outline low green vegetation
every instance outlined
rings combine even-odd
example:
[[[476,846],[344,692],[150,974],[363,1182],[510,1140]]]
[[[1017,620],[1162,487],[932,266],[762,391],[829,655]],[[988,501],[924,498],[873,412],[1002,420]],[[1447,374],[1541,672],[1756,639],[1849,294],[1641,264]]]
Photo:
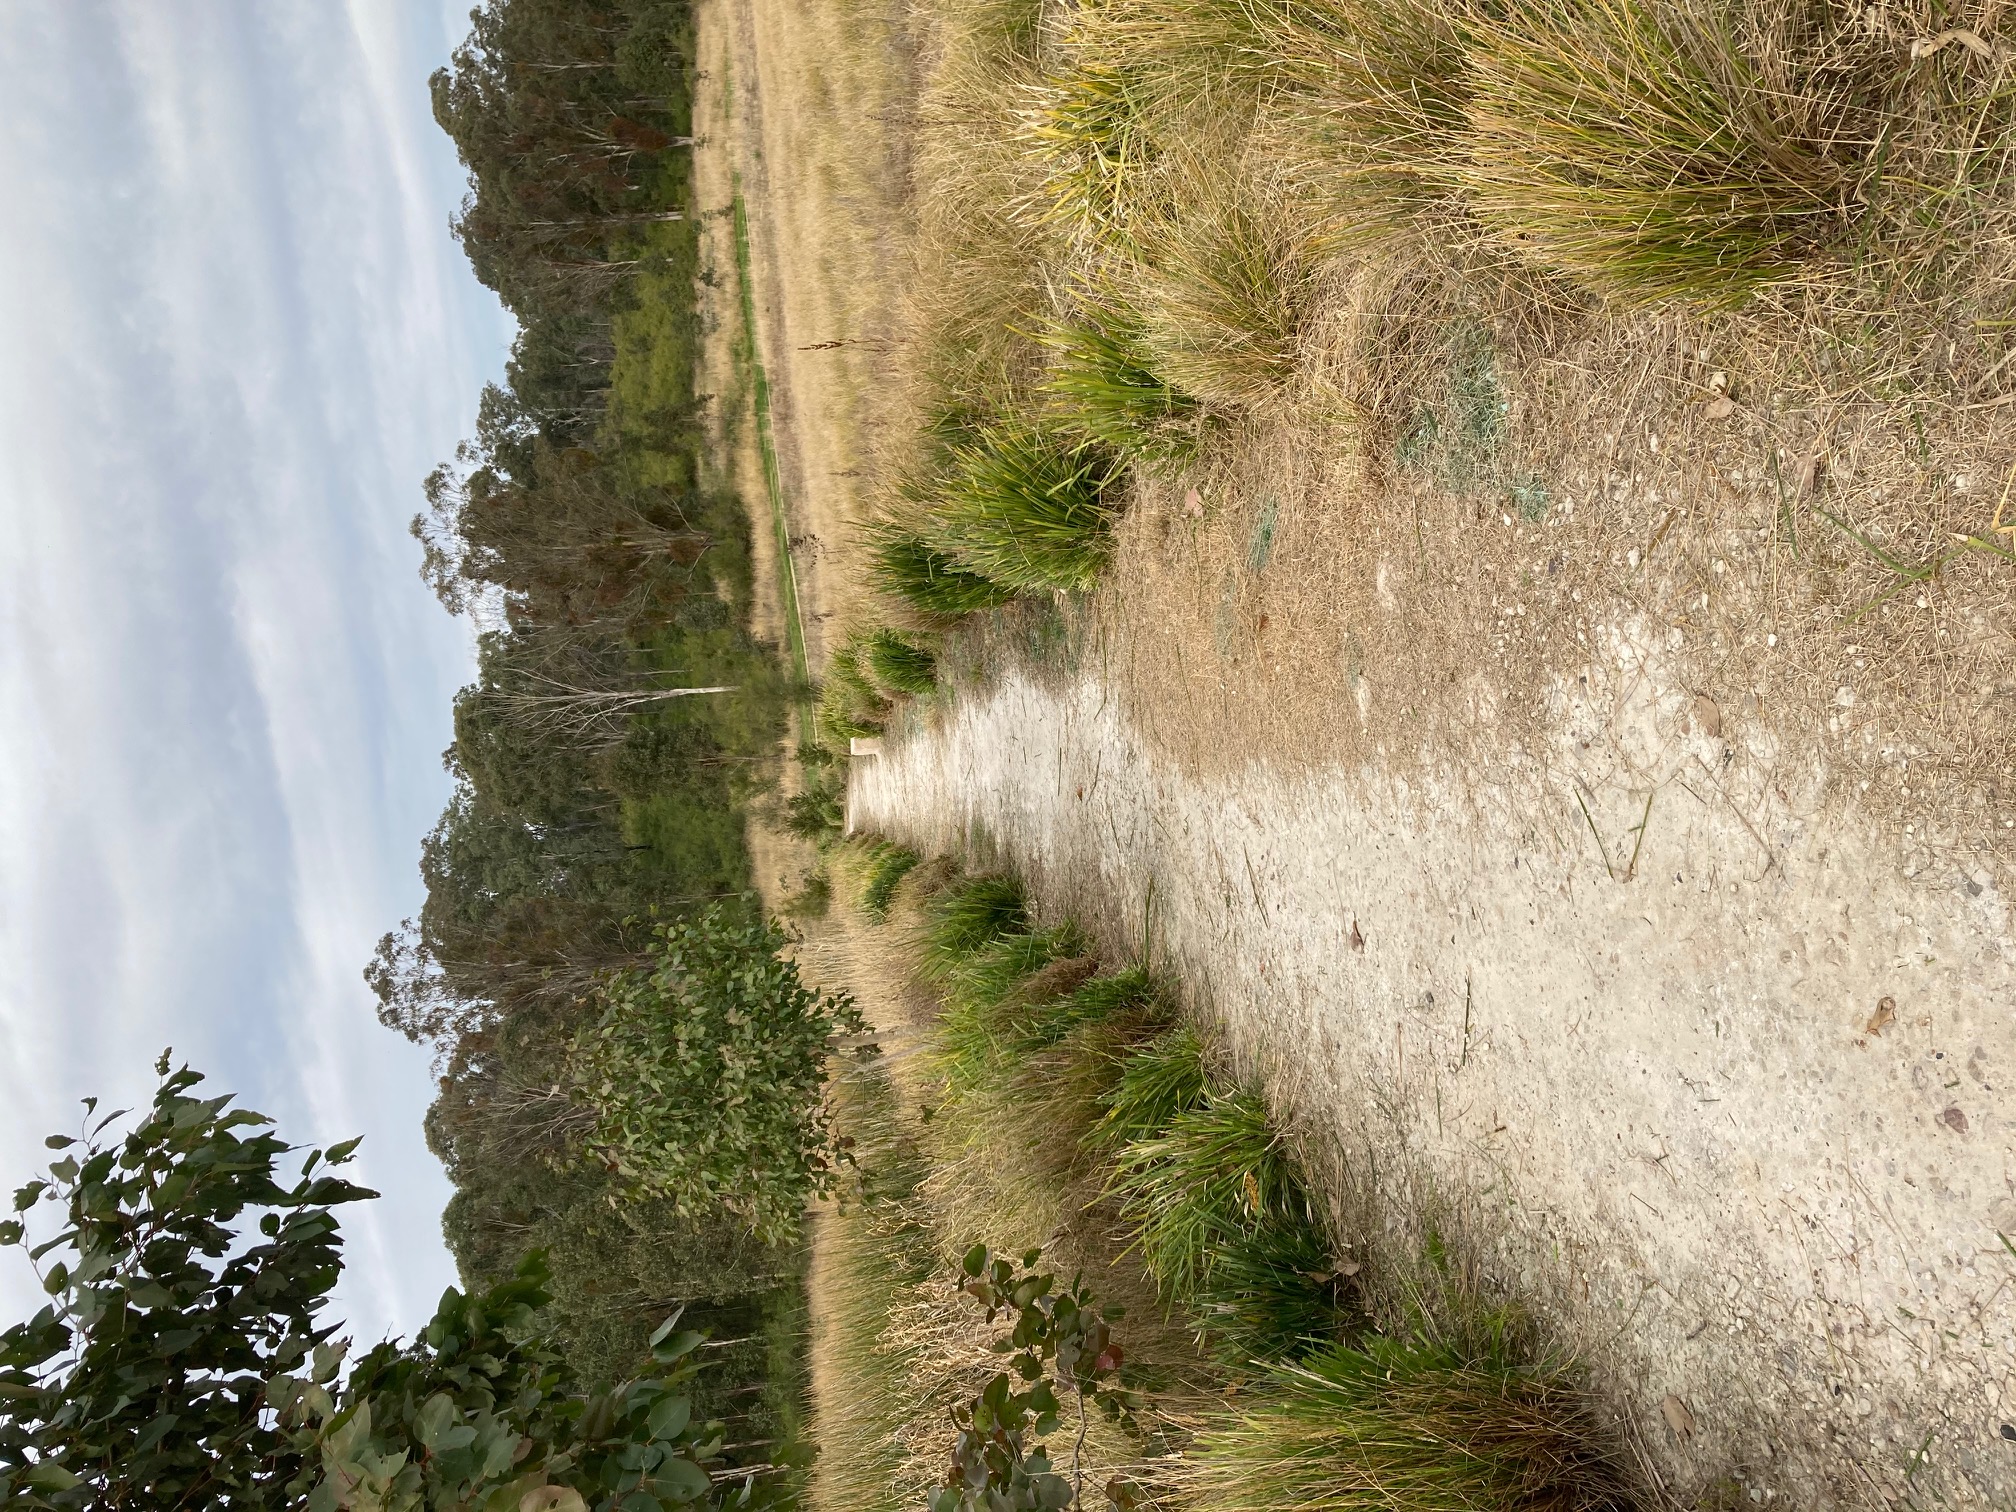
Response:
[[[846,1484],[813,1482],[815,1507],[898,1507],[931,1485],[932,1506],[976,1506],[988,1487],[1042,1487],[1058,1506],[1167,1504],[1231,1512],[1283,1507],[1482,1512],[1630,1507],[1614,1445],[1570,1365],[1536,1344],[1514,1310],[1450,1286],[1383,1333],[1364,1309],[1284,1130],[1207,1036],[1182,1021],[1165,989],[1141,966],[1103,970],[1071,923],[1041,924],[1013,878],[911,868],[884,926],[937,1005],[924,1056],[880,1070],[870,1118],[850,1091],[840,1099],[839,1125],[862,1127],[859,1202],[835,1220],[833,1306],[845,1309],[843,1352],[815,1366],[815,1416],[884,1451],[846,1450]],[[998,1331],[923,1318],[956,1288],[1021,1318],[1000,1349],[1036,1348],[1060,1318],[1099,1328],[1097,1340],[1002,1371],[987,1352]],[[1096,1360],[1108,1414],[1072,1411],[1078,1376]],[[944,1447],[948,1411],[956,1434],[951,1473],[933,1469],[926,1446]],[[996,1253],[1041,1238],[1049,1243],[1016,1266]],[[872,1191],[901,1193],[877,1211]]]

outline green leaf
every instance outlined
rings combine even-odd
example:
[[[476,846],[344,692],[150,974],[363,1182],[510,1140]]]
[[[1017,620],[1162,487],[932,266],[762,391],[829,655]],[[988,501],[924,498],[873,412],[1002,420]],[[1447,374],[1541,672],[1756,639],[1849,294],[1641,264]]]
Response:
[[[683,1458],[669,1458],[653,1473],[653,1483],[661,1498],[677,1502],[689,1502],[704,1496],[711,1490],[712,1483],[706,1472],[693,1461]]]
[[[443,1434],[459,1415],[455,1402],[446,1393],[437,1393],[425,1401],[414,1419],[415,1436],[423,1446],[433,1450]]]
[[[332,1166],[343,1164],[350,1160],[362,1142],[363,1135],[329,1146],[323,1153],[324,1164]]]
[[[81,1478],[56,1461],[43,1460],[29,1469],[25,1477],[26,1484],[37,1489],[60,1492],[72,1489],[82,1484]]]
[[[680,1332],[668,1340],[655,1346],[652,1351],[653,1359],[661,1364],[670,1363],[686,1356],[701,1346],[705,1341],[705,1334],[689,1330]]]
[[[669,1395],[656,1402],[649,1415],[648,1426],[653,1440],[666,1441],[676,1439],[688,1426],[691,1416],[691,1403],[686,1397]]]

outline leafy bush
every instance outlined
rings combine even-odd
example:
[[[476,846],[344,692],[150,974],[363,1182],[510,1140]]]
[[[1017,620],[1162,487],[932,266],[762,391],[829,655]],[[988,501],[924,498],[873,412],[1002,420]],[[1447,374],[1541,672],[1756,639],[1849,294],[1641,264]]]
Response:
[[[720,1204],[741,1215],[765,1238],[793,1233],[807,1201],[829,1189],[837,1151],[821,1099],[826,1051],[835,1033],[865,1031],[865,1022],[850,998],[817,992],[802,984],[780,928],[717,907],[695,918],[656,926],[653,967],[618,974],[601,990],[602,1016],[571,1043],[569,1071],[576,1097],[594,1116],[579,1142],[586,1155],[607,1164],[632,1191],[668,1199],[682,1212]]]
[[[958,1430],[945,1483],[930,1494],[930,1512],[999,1512],[1003,1509],[1081,1508],[1083,1501],[1081,1454],[1085,1435],[1079,1431],[1068,1477],[1059,1472],[1042,1440],[1060,1429],[1060,1385],[1076,1399],[1081,1424],[1095,1405],[1115,1415],[1127,1412],[1130,1400],[1117,1381],[1125,1353],[1110,1329],[1120,1315],[1117,1309],[1096,1309],[1090,1293],[1079,1281],[1059,1290],[1054,1276],[1036,1271],[1041,1251],[1026,1251],[1019,1266],[978,1245],[963,1257],[961,1291],[984,1306],[988,1324],[1004,1313],[1015,1321],[1003,1348],[1013,1372],[996,1372],[972,1401],[953,1410]],[[1105,1504],[1118,1510],[1133,1505],[1132,1489],[1117,1480],[1105,1487]]]
[[[65,1210],[66,1229],[34,1254],[59,1256],[42,1274],[51,1304],[0,1336],[0,1500],[15,1508],[283,1509],[497,1507],[606,1512],[710,1501],[719,1425],[695,1423],[685,1391],[701,1336],[662,1328],[651,1342],[657,1375],[598,1392],[575,1380],[538,1333],[546,1275],[536,1256],[513,1278],[474,1297],[450,1289],[421,1338],[380,1344],[341,1376],[343,1350],[318,1314],[342,1270],[335,1207],[375,1196],[328,1172],[348,1159],[355,1141],[308,1153],[291,1185],[278,1174],[286,1146],[263,1115],[189,1095],[203,1079],[186,1068],[169,1075],[164,1055],[152,1107],[119,1142],[99,1142],[118,1114],[95,1121],[83,1139],[51,1138],[63,1156],[15,1196],[18,1215],[49,1201]],[[0,1244],[25,1245],[23,1218],[0,1224]]]
[[[1102,451],[1056,429],[1023,421],[1002,421],[989,429],[975,442],[956,446],[932,511],[933,542],[970,571],[1021,592],[1090,589],[1110,559],[1112,526],[1118,510],[1108,497],[1117,477],[1116,463]]]
[[[819,842],[841,833],[845,825],[845,798],[844,781],[833,781],[824,773],[809,777],[807,786],[786,800],[784,826],[789,833],[807,841]]]
[[[1475,1359],[1424,1342],[1374,1338],[1360,1348],[1333,1346],[1299,1362],[1273,1367],[1264,1386],[1202,1433],[1195,1452],[1194,1503],[1203,1512],[1457,1512],[1623,1512],[1631,1506],[1615,1456],[1606,1449],[1588,1399],[1558,1367],[1522,1371],[1504,1355]]]
[[[932,546],[919,534],[885,526],[878,534],[871,558],[871,571],[879,587],[934,620],[947,621],[1009,603],[1016,597],[1016,590],[967,568],[950,553]]]

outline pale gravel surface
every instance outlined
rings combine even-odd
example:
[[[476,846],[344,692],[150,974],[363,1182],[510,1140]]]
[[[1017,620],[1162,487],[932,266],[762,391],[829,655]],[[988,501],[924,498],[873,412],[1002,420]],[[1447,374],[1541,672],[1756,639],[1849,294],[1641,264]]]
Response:
[[[1289,1069],[1284,1093],[1319,1116],[1399,1232],[1431,1201],[1465,1211],[1471,1238],[1583,1355],[1678,1502],[1737,1475],[1739,1499],[1779,1506],[2015,1506],[2016,1424],[2016,1262],[1996,1232],[2016,1233],[2016,1175],[2007,1092],[2016,1074],[2016,955],[2009,905],[1987,873],[1908,876],[1851,814],[1813,812],[1818,773],[1795,783],[1732,714],[1722,737],[1662,668],[1663,642],[1623,625],[1591,666],[1555,688],[1551,750],[1507,754],[1489,786],[1364,769],[1288,777],[1256,765],[1225,778],[1187,776],[1148,748],[1096,678],[1010,675],[890,734],[884,756],[854,762],[849,823],[935,849],[998,845],[1052,907],[1074,909],[1135,940],[1150,917],[1157,950],[1255,1061]],[[1626,874],[1648,792],[1654,795],[1635,874]],[[1695,1428],[1684,1441],[1667,1423],[1681,1403]],[[1885,997],[1896,1022],[1866,1032]]]

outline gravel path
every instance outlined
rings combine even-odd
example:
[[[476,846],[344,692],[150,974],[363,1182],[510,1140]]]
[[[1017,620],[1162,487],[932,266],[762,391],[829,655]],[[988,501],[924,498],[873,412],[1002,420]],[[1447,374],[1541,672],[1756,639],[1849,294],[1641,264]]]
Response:
[[[1005,678],[889,735],[883,756],[854,763],[849,821],[929,849],[997,846],[1051,906],[1074,910],[1133,942],[1150,918],[1156,953],[1299,1104],[1330,1125],[1356,1176],[1396,1216],[1438,1203],[1464,1214],[1469,1236],[1585,1357],[1672,1494],[1689,1501],[1719,1481],[1749,1502],[1790,1505],[2016,1506],[2016,1256],[1997,1235],[2016,1234],[2009,1085],[2016,1082],[2016,959],[2009,904],[1985,875],[1907,878],[1848,815],[1807,812],[1761,753],[1702,730],[1687,695],[1658,676],[1658,652],[1620,630],[1594,684],[1562,690],[1551,713],[1560,748],[1508,763],[1489,792],[1365,770],[1289,779],[1255,767],[1231,779],[1189,777],[1145,747],[1116,698],[1095,679]]]

